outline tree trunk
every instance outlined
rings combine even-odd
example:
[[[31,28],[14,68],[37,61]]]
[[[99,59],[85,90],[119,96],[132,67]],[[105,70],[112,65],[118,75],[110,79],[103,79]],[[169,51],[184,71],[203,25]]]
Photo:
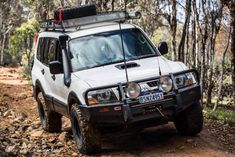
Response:
[[[226,46],[221,59],[221,69],[219,83],[217,84],[219,84],[217,96],[216,101],[213,108],[212,112],[214,112],[217,108],[219,101],[220,101],[221,93],[223,85],[224,70],[225,58],[230,42],[231,31],[231,27],[229,33],[229,34]]]
[[[194,68],[196,67],[196,59],[197,61],[196,57],[197,59],[196,54],[196,41],[197,43],[196,36],[196,25],[195,16],[194,14],[194,19],[192,21],[192,31],[191,35],[192,41],[192,57],[191,55],[192,59],[192,63]]]
[[[214,68],[214,64],[210,65],[210,67],[208,71],[209,71],[208,82],[207,80],[208,84],[207,92],[206,99],[206,106],[210,106],[208,105],[211,104],[212,92],[214,85],[212,78],[213,78]]]
[[[10,31],[12,27],[13,26],[9,26],[9,28],[3,33],[3,37],[1,49],[0,63],[0,65],[3,65],[4,53],[4,51],[6,43],[6,39],[7,35]]]
[[[193,49],[194,49],[196,50],[192,50],[195,51],[195,56],[194,58],[195,64],[194,64],[197,69],[199,67],[200,59],[200,50],[199,35],[201,35],[202,32],[201,27],[199,23],[199,16],[196,4],[196,0],[193,1],[193,5],[194,21],[194,28],[193,26],[194,31],[192,32],[194,32],[194,36],[196,37],[193,38],[195,45],[195,49],[193,44]],[[200,6],[200,2],[199,0],[199,4]]]
[[[3,36],[2,44],[1,48],[1,52],[0,65],[3,65],[4,52],[5,46],[6,37],[6,33],[4,33]]]
[[[191,11],[191,0],[187,0],[186,2],[186,6],[185,15],[186,16],[185,21],[182,32],[181,39],[178,50],[178,60],[184,62],[184,54],[185,40],[187,28],[189,24]]]
[[[112,11],[114,11],[114,0],[112,0],[111,3]]]
[[[222,13],[222,7],[223,9],[222,5],[221,8],[219,8],[218,12],[213,13],[211,16],[212,16],[211,25],[211,30],[210,45],[210,49],[208,59],[208,63],[207,63],[210,67],[208,71],[209,71],[209,78],[208,83],[207,98],[206,105],[208,106],[211,102],[212,95],[212,91],[214,86],[214,81],[212,79],[214,71],[214,63],[215,49],[215,45],[216,39],[220,29],[221,24],[222,16],[220,16]]]
[[[170,23],[172,38],[172,48],[173,52],[172,55],[172,60],[176,60],[177,56],[176,49],[176,37],[177,25],[177,21],[176,14],[177,16],[176,2],[177,4],[176,0],[172,0],[171,2],[172,10],[171,23]]]
[[[204,24],[205,22],[204,27],[204,33],[202,35],[202,42],[201,40],[202,45],[201,52],[200,61],[201,65],[200,63],[201,71],[200,80],[202,80],[201,85],[202,90],[204,90],[204,87],[206,87],[206,78],[207,80],[205,73],[206,75],[206,67],[205,60],[207,43],[208,35],[208,28],[209,28],[207,15],[205,7],[205,1],[203,0],[201,2],[202,9],[205,19]],[[204,97],[204,93],[202,93],[202,98]],[[200,31],[202,31],[201,29]]]
[[[2,28],[3,22],[3,15],[2,6],[0,2],[0,28]],[[0,32],[1,32],[1,31],[0,30]]]
[[[184,58],[184,62],[190,69],[192,61],[191,60],[189,56],[189,23],[188,26],[186,30],[186,52]]]
[[[233,99],[234,103],[235,103],[235,2],[233,1],[230,7],[231,23],[232,30],[231,41],[231,47],[232,59],[231,59],[233,71],[232,75],[233,91],[233,97],[234,101]]]

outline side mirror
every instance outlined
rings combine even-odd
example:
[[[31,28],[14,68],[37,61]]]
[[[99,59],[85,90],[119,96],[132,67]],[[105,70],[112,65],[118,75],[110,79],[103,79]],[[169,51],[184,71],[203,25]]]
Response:
[[[166,42],[160,42],[158,46],[158,49],[162,55],[164,55],[168,53],[168,46]]]
[[[53,61],[49,63],[49,69],[51,74],[62,74],[63,72],[63,66],[61,62],[57,61]]]

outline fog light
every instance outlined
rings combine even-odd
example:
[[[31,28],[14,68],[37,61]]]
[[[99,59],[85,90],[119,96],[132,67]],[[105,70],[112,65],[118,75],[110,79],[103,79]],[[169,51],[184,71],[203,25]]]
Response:
[[[164,76],[160,78],[160,85],[161,89],[165,92],[167,92],[171,91],[172,87],[172,81],[170,77]]]
[[[136,98],[140,95],[141,89],[139,85],[139,84],[133,82],[131,84],[130,82],[127,86],[126,91],[127,98],[128,97],[132,99],[135,99]]]

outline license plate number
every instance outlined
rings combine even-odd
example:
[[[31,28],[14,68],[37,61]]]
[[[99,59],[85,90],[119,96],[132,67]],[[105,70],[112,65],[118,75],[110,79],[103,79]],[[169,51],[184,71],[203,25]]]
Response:
[[[139,97],[139,103],[146,103],[155,101],[159,100],[164,99],[164,96],[162,92],[158,93],[152,93],[145,95]]]

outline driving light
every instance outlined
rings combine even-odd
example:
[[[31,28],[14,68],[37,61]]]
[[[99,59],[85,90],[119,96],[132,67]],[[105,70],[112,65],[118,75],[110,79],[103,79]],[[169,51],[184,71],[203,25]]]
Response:
[[[133,82],[131,84],[130,82],[127,86],[126,91],[127,98],[128,97],[132,99],[135,99],[136,98],[140,95],[141,89],[139,85],[139,84]]]
[[[162,76],[164,77],[160,77],[160,87],[164,92],[168,92],[171,91],[172,87],[172,82],[171,78],[167,76]]]

